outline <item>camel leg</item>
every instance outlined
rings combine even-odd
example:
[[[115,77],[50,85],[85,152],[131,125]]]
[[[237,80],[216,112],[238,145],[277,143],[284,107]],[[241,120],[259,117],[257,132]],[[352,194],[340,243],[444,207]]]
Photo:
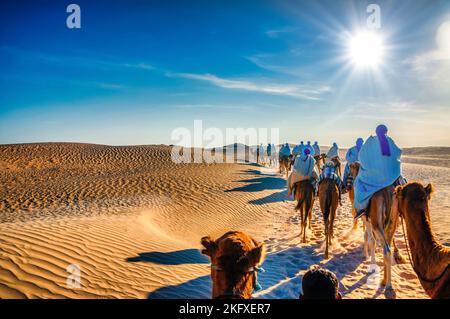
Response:
[[[388,299],[395,299],[396,295],[395,291],[392,286],[391,279],[392,258],[392,252],[389,250],[384,256],[384,261],[385,267],[384,271],[385,291],[385,297]]]
[[[325,253],[324,258],[327,259],[328,259],[329,247],[329,235],[328,220],[325,220]]]
[[[365,229],[364,232],[364,255],[366,259],[370,256],[371,260],[371,264],[376,264],[375,250],[376,246],[376,240],[373,231],[372,226],[365,216],[361,217],[363,220],[363,224]]]
[[[301,215],[305,218],[303,220],[302,218],[303,235],[303,243],[306,243],[306,231],[308,218],[306,208],[306,199],[303,203],[302,208],[303,214]]]
[[[355,230],[357,230],[358,221],[357,219],[353,219],[353,227],[352,229]],[[352,214],[353,218],[356,216],[356,210],[353,206],[353,201],[352,204]]]
[[[309,222],[308,229],[311,230],[311,226],[312,214],[312,206],[314,205],[311,205],[311,207],[308,213]]]
[[[380,238],[383,245],[384,268],[384,274],[383,279],[381,284],[385,287],[385,297],[388,299],[395,299],[396,295],[395,291],[392,286],[391,278],[392,256],[392,252],[389,245],[388,241],[386,239],[383,229],[377,229],[377,233]]]
[[[329,241],[330,247],[332,243],[332,239],[334,238],[334,223],[336,211],[337,208],[332,205],[331,210],[330,218],[329,223]]]
[[[303,211],[301,206],[300,209],[300,229],[301,227],[300,233],[300,237],[302,237],[303,233]]]
[[[306,226],[307,221],[307,217],[305,214],[305,217],[304,222],[302,219],[302,230],[303,234],[302,243],[306,243],[306,230],[307,224]],[[306,211],[303,213],[306,214]]]
[[[397,265],[398,264],[403,264],[407,262],[401,254],[395,242],[395,239],[393,239],[392,242],[394,249],[393,257]]]

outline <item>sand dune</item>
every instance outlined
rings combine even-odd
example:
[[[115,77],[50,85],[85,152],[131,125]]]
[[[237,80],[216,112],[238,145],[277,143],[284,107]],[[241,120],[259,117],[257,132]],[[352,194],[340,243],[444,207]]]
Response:
[[[299,216],[293,211],[294,201],[286,199],[285,179],[273,169],[249,164],[174,164],[170,159],[170,146],[135,146],[117,147],[100,145],[64,143],[0,145],[0,183],[5,186],[0,189],[0,298],[210,298],[209,261],[198,252],[200,237],[208,234],[218,236],[231,229],[241,229],[268,245],[269,254],[263,266],[267,271],[260,276],[263,289],[254,296],[260,298],[297,298],[300,291],[301,276],[311,264],[318,263],[335,272],[341,281],[343,296],[350,298],[384,298],[378,286],[378,271],[382,264],[381,251],[377,252],[378,265],[371,265],[362,259],[362,232],[349,233],[351,215],[347,195],[338,211],[335,241],[330,259],[323,260],[323,225],[317,203],[314,208],[313,224],[307,245],[299,242]],[[449,154],[433,154],[431,160],[421,158],[427,152],[410,154],[415,162],[408,162],[402,167],[407,178],[436,184],[436,194],[431,204],[433,228],[440,241],[450,245],[449,165],[445,165]],[[393,282],[399,298],[427,298],[409,264],[393,266]],[[80,288],[72,288],[67,285],[68,265],[76,264],[81,270]],[[405,257],[404,245],[400,230],[395,237]],[[368,275],[368,268],[375,268],[375,274]]]

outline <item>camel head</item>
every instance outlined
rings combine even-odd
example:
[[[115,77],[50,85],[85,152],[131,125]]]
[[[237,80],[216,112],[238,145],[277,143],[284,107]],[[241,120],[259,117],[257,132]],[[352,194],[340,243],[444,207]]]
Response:
[[[212,297],[215,298],[248,299],[252,297],[252,292],[257,282],[257,274],[258,268],[263,262],[265,258],[265,245],[257,242],[247,234],[237,231],[231,231],[214,241],[210,236],[203,237],[200,241],[203,246],[202,254],[208,255],[211,261]]]
[[[412,182],[404,185],[397,186],[395,190],[395,199],[397,208],[400,215],[406,218],[419,218],[419,216],[405,216],[406,213],[411,214],[422,214],[424,211],[429,219],[428,201],[431,199],[431,196],[434,190],[432,184],[428,184],[425,188],[421,183],[416,182]]]
[[[357,178],[356,177],[359,172],[360,166],[361,166],[360,162],[356,161],[350,164],[349,165],[350,173],[353,178]]]

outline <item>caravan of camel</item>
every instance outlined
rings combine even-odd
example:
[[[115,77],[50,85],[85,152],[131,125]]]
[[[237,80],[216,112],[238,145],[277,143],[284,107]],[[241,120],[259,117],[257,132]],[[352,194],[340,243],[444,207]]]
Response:
[[[345,169],[342,175],[338,146],[335,142],[327,153],[321,153],[318,143],[312,144],[302,142],[291,150],[288,143],[281,146],[277,153],[274,144],[269,144],[265,151],[262,145],[257,150],[257,160],[259,164],[272,166],[278,156],[280,174],[284,173],[287,179],[288,195],[293,196],[296,202],[295,210],[300,212],[301,227],[300,232],[301,242],[307,242],[306,228],[311,226],[313,202],[318,199],[323,217],[325,250],[324,258],[329,258],[329,249],[333,235],[333,226],[342,194],[348,193],[352,206],[353,222],[352,229],[357,230],[357,222],[362,221],[364,236],[364,256],[375,263],[375,250],[377,243],[383,249],[384,273],[381,283],[385,288],[384,293],[387,298],[395,298],[396,294],[391,282],[391,269],[393,261],[404,264],[405,260],[400,254],[394,239],[394,234],[400,225],[405,225],[407,230],[403,229],[409,260],[424,289],[431,298],[450,298],[450,249],[437,242],[432,234],[428,203],[433,192],[431,184],[425,186],[416,182],[408,183],[401,173],[401,151],[387,134],[387,126],[379,125],[376,129],[376,135],[370,137],[364,142],[360,137],[354,146],[347,151]],[[205,249],[201,252],[211,258],[212,298],[251,298],[253,290],[257,284],[257,276],[265,257],[265,247],[243,232],[231,231],[215,240],[208,236],[200,240]]]

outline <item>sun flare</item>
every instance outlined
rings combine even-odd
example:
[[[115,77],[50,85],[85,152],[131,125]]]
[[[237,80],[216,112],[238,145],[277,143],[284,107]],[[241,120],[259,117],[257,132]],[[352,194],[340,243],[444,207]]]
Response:
[[[351,37],[348,44],[348,52],[349,58],[354,65],[361,68],[375,68],[379,66],[382,62],[383,55],[384,51],[384,47],[382,39],[377,33],[367,31],[358,33]]]

